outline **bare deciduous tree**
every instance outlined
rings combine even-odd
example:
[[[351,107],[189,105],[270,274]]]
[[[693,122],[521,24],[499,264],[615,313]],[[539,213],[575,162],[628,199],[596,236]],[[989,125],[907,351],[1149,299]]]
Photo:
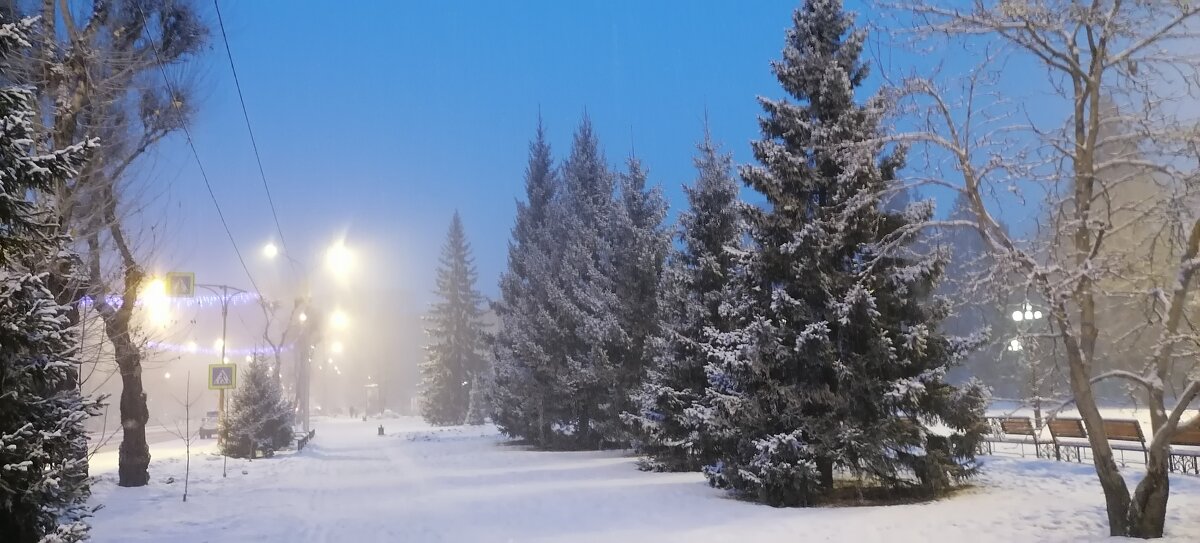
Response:
[[[82,172],[58,186],[56,197],[62,220],[78,243],[88,277],[82,284],[64,285],[57,294],[62,303],[74,303],[88,297],[100,318],[122,380],[120,413],[123,436],[120,448],[119,485],[140,486],[148,482],[149,449],[145,439],[145,426],[149,416],[141,378],[143,353],[135,337],[134,306],[146,274],[122,209],[131,200],[129,173],[150,148],[188,123],[192,111],[186,94],[162,79],[166,68],[188,61],[203,45],[208,33],[189,0],[44,0],[33,8],[42,23],[36,54],[23,77],[38,90],[46,142],[55,149],[72,142],[97,138],[101,143]]]
[[[914,0],[884,5],[899,20],[898,33],[912,38],[908,45],[952,47],[980,60],[959,77],[908,77],[897,85],[903,110],[917,120],[916,128],[898,139],[925,151],[926,164],[915,168],[914,182],[947,186],[965,195],[978,220],[942,221],[942,225],[975,228],[997,262],[991,278],[1032,292],[1046,304],[1052,339],[1065,358],[1073,400],[1086,426],[1113,536],[1161,537],[1169,492],[1169,442],[1179,429],[1198,422],[1186,409],[1200,393],[1200,379],[1179,369],[1196,359],[1200,337],[1188,313],[1194,310],[1195,276],[1200,265],[1200,229],[1197,122],[1185,107],[1195,103],[1194,85],[1200,72],[1195,44],[1200,4],[1181,1],[972,0],[967,3],[933,0]],[[1115,463],[1093,390],[1096,384],[1113,378],[1132,383],[1149,409],[1151,426],[1145,475],[1132,494]],[[1045,200],[1040,228],[1064,235],[1022,237],[1005,231],[996,219],[1005,203],[1018,203],[1028,196]],[[1136,368],[1101,371],[1097,348],[1101,338],[1154,336]],[[1145,248],[1119,242],[1124,237],[1144,238],[1147,228],[1155,229],[1156,246],[1170,255],[1154,260],[1171,266],[1169,272],[1129,264],[1145,256]],[[1143,317],[1138,323],[1104,321],[1105,304],[1132,297],[1141,305]],[[1042,103],[1027,108],[1012,98],[1013,77],[1036,89]],[[1138,198],[1117,198],[1129,185],[1152,180],[1158,190],[1138,192]],[[1167,389],[1170,382],[1184,383],[1169,406]],[[1045,79],[1028,78],[1030,65]]]

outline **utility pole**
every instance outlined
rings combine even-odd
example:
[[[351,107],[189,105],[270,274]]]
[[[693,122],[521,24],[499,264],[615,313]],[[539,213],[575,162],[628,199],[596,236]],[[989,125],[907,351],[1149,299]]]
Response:
[[[302,328],[297,340],[296,357],[296,393],[298,413],[302,427],[305,432],[310,431],[311,389],[311,373],[312,359],[320,331],[319,324],[322,320],[320,313],[312,308],[308,299],[298,300],[297,304],[303,302],[304,312],[307,316],[306,320],[301,323]]]

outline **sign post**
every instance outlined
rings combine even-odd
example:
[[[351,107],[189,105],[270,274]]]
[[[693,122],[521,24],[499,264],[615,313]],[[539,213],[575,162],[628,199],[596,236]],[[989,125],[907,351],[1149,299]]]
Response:
[[[208,367],[208,386],[210,390],[219,390],[219,396],[218,403],[219,409],[219,420],[224,421],[225,412],[225,390],[236,388],[236,364],[210,364]]]

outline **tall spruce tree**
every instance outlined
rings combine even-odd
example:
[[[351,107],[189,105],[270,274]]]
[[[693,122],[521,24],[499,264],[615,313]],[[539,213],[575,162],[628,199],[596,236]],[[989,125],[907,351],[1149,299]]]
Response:
[[[465,422],[471,405],[472,387],[483,382],[482,376],[487,360],[483,353],[483,297],[476,289],[477,274],[459,214],[455,211],[443,248],[437,275],[437,300],[427,318],[430,324],[426,331],[430,338],[426,360],[421,366],[422,415],[429,423],[441,425],[461,424]],[[476,392],[477,399],[484,395]]]
[[[82,398],[77,387],[79,338],[69,324],[69,308],[56,302],[47,286],[50,281],[70,281],[76,262],[54,217],[52,192],[55,182],[73,176],[83,164],[86,145],[75,145],[49,153],[37,147],[34,131],[34,95],[29,89],[5,84],[0,90],[0,532],[2,540],[17,543],[44,541],[79,541],[87,538],[88,495],[86,418],[99,413],[99,402]],[[0,23],[0,70],[8,67],[8,59],[28,48],[33,20]]]
[[[264,358],[255,356],[240,377],[230,403],[230,408],[219,424],[220,441],[223,452],[229,456],[241,458],[255,458],[260,452],[269,456],[279,449],[290,444],[293,435],[292,422],[295,412],[292,405],[284,396],[282,385],[272,377],[271,363]]]
[[[500,321],[494,344],[495,376],[493,391],[493,419],[503,432],[510,436],[529,440],[542,445],[548,445],[553,408],[567,404],[565,398],[557,395],[551,385],[559,380],[556,362],[562,356],[557,337],[557,324],[551,312],[548,287],[554,276],[554,264],[558,253],[553,207],[560,192],[559,179],[554,169],[552,155],[540,117],[536,134],[529,147],[528,164],[525,173],[525,202],[517,202],[516,217],[508,252],[508,267],[499,280],[500,298],[493,306]]]
[[[658,293],[665,258],[671,238],[662,224],[668,208],[659,187],[646,188],[646,170],[637,158],[629,157],[626,171],[619,175],[619,199],[616,210],[615,227],[612,231],[614,268],[618,319],[626,340],[616,354],[615,380],[611,385],[613,391],[612,400],[604,406],[610,410],[605,416],[605,421],[615,424],[621,421],[622,414],[635,411],[635,399],[652,363],[651,339],[660,331]],[[603,432],[615,441],[628,441],[630,430],[627,425],[623,428],[614,426]]]
[[[712,447],[708,445],[706,436],[697,432],[690,411],[703,397],[707,382],[705,373],[706,355],[703,345],[707,338],[706,330],[729,331],[732,325],[721,312],[723,297],[735,272],[735,257],[742,243],[743,232],[737,184],[732,176],[732,159],[714,144],[706,126],[704,137],[698,147],[699,154],[694,160],[697,176],[694,186],[684,187],[690,208],[681,214],[676,232],[681,245],[670,255],[659,286],[660,330],[651,342],[654,364],[636,402],[636,412],[627,417],[634,428],[636,450],[645,457],[641,465],[648,469],[671,471],[697,470],[714,460]]]
[[[556,238],[560,251],[554,280],[549,285],[550,313],[557,325],[556,347],[563,349],[563,356],[557,359],[557,379],[550,384],[558,395],[570,399],[560,406],[567,408],[554,421],[575,448],[595,448],[620,437],[609,432],[619,427],[619,411],[614,404],[622,395],[615,389],[620,367],[620,349],[630,342],[620,322],[620,303],[615,284],[614,232],[619,228],[614,197],[614,177],[609,170],[590,121],[585,115],[575,135],[571,152],[562,167],[564,193],[555,208],[554,219],[561,229]]]
[[[766,114],[760,121],[763,138],[752,145],[760,165],[741,169],[745,182],[765,197],[768,206],[748,214],[750,232],[755,244],[727,306],[742,322],[730,332],[712,334],[703,430],[720,442],[718,461],[706,471],[712,483],[774,505],[809,505],[820,501],[832,488],[835,467],[891,488],[914,487],[935,493],[973,472],[973,456],[986,394],[980,387],[955,388],[944,381],[945,374],[973,345],[938,331],[946,306],[931,296],[944,264],[944,254],[921,254],[911,249],[921,222],[928,220],[932,206],[910,206],[906,213],[885,212],[883,200],[904,157],[878,143],[889,101],[881,96],[857,105],[854,94],[868,75],[860,56],[865,36],[838,0],[808,0],[795,12],[782,57],[772,68],[785,91],[797,101],[760,99]],[[941,421],[956,433],[947,440],[926,428],[930,421]]]

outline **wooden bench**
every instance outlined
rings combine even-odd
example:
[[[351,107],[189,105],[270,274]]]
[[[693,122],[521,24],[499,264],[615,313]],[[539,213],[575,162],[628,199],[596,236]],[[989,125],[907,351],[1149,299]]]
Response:
[[[1139,421],[1132,419],[1103,419],[1104,429],[1112,449],[1121,452],[1121,460],[1124,464],[1123,451],[1133,451],[1142,452],[1144,463],[1147,459],[1146,442]]]
[[[1188,466],[1191,465],[1191,471],[1195,474],[1200,475],[1200,427],[1194,427],[1178,431],[1170,442],[1170,457],[1169,466],[1172,471],[1177,471],[1188,474]]]
[[[1024,445],[1033,445],[1037,456],[1040,457],[1040,445],[1038,433],[1031,418],[1026,417],[988,417],[987,422],[992,431],[990,434],[984,437],[984,442],[988,444],[988,454],[992,453],[991,443],[1008,443],[1020,445],[1021,456],[1024,456]]]
[[[1074,449],[1076,460],[1082,462],[1082,450],[1091,446],[1082,420],[1077,418],[1052,418],[1046,422],[1054,445],[1055,459],[1062,460],[1062,453],[1065,448],[1069,451]]]

